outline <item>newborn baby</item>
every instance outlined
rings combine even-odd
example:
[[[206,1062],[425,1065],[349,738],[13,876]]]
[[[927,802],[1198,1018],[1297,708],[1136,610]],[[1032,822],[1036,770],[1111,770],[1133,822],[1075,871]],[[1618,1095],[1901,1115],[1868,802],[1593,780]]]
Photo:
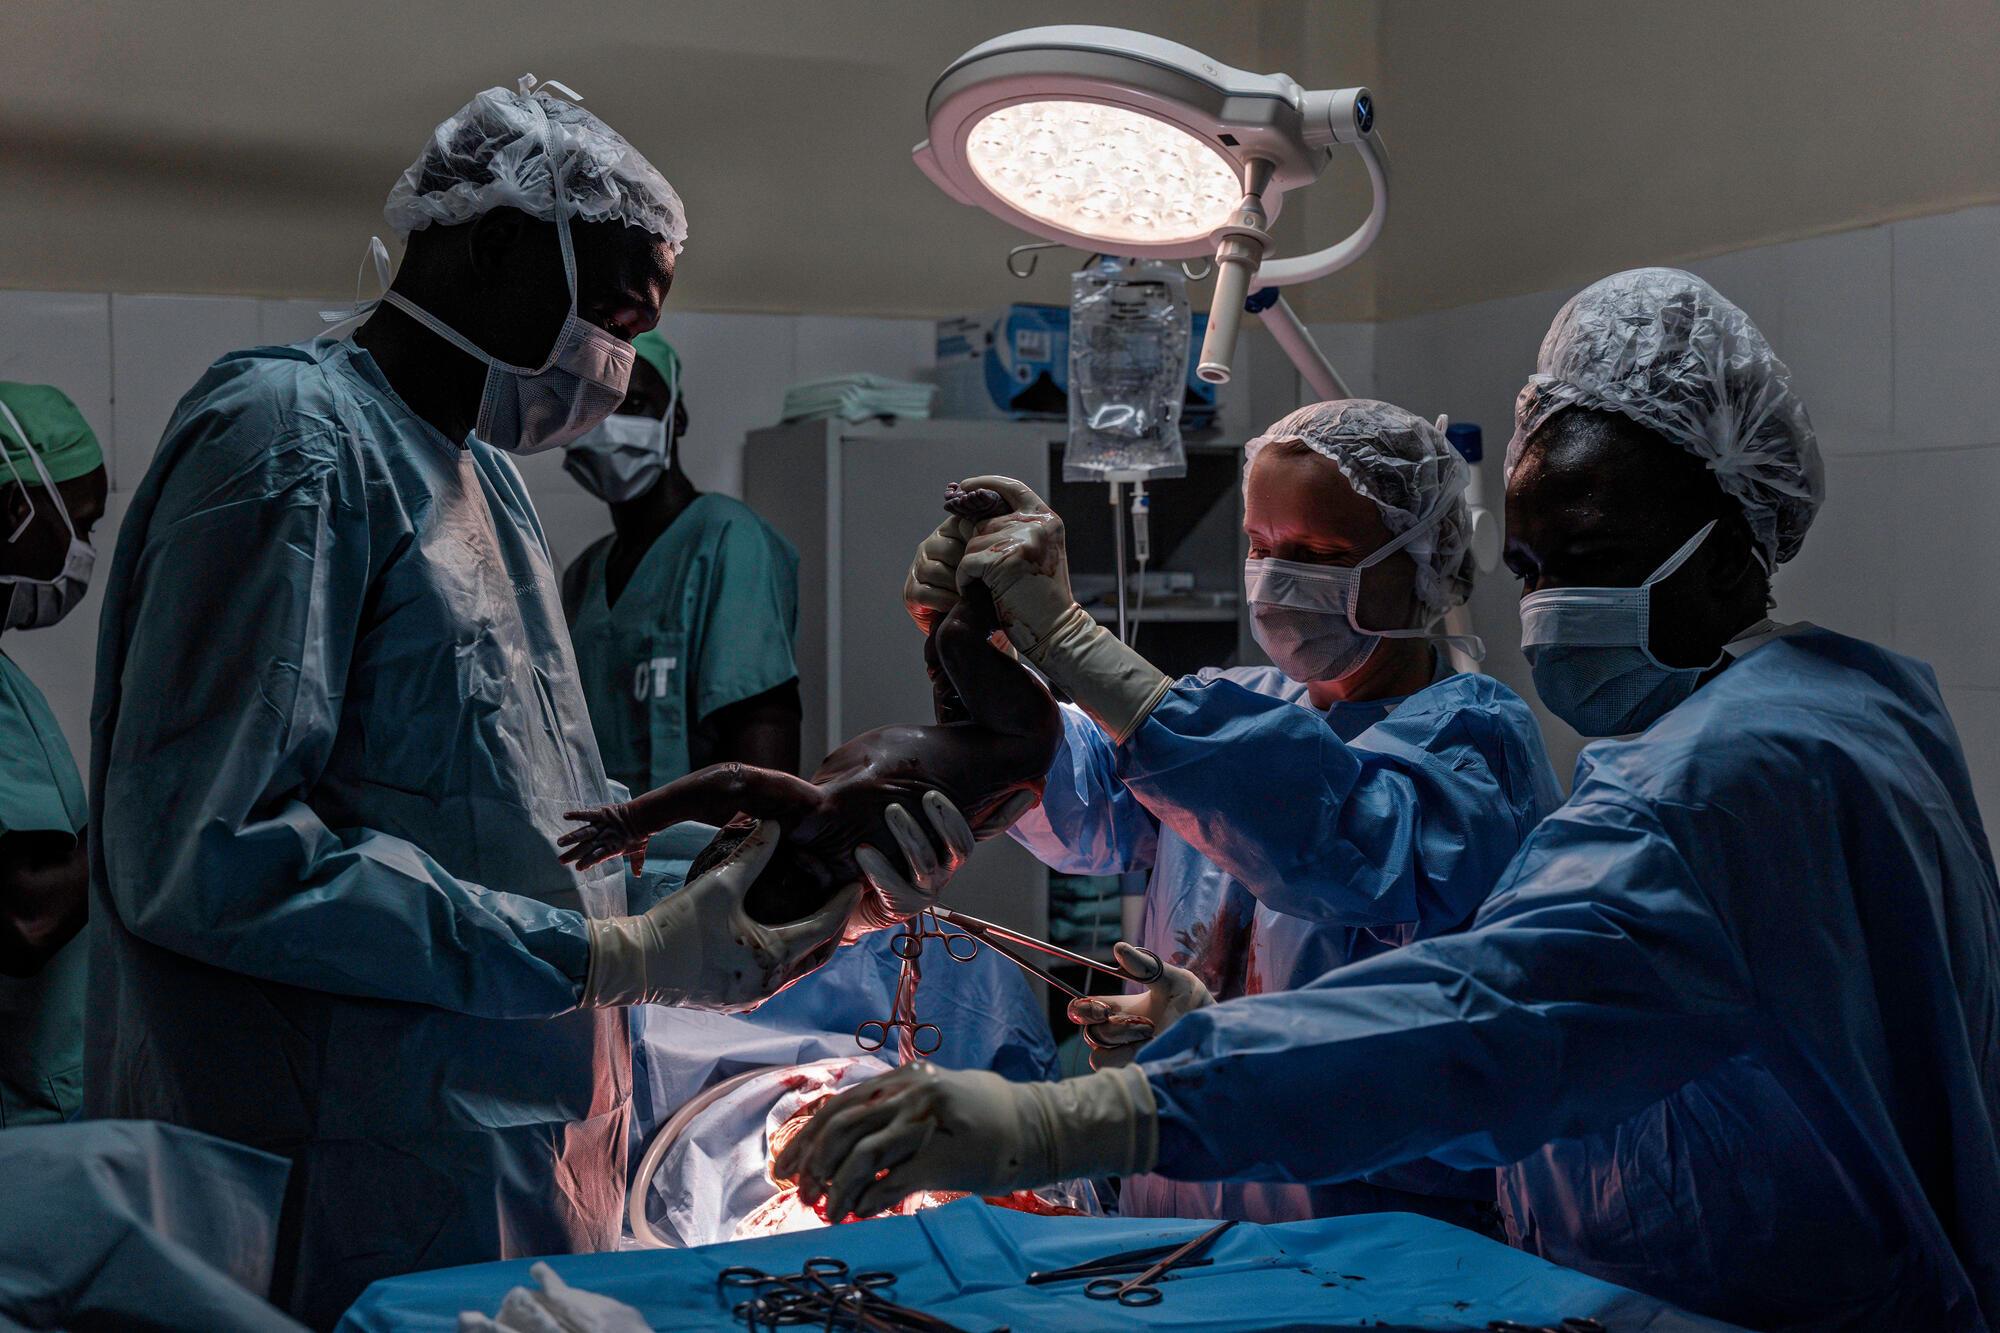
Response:
[[[622,854],[638,867],[649,836],[676,823],[693,820],[724,826],[688,871],[690,881],[724,858],[762,818],[779,822],[784,839],[744,901],[746,913],[758,923],[779,924],[808,917],[842,888],[863,879],[854,852],[859,845],[894,846],[884,813],[892,803],[914,808],[930,790],[949,798],[983,839],[1005,830],[987,823],[999,808],[1015,800],[1017,814],[1038,799],[1062,732],[1058,711],[1048,692],[1028,670],[990,641],[999,626],[984,588],[973,587],[926,640],[925,664],[933,689],[935,724],[885,726],[853,738],[829,755],[809,782],[787,773],[732,762],[708,767],[620,805],[569,814],[584,823],[562,837],[563,860],[583,869]],[[1007,502],[993,490],[962,491],[955,484],[947,489],[946,510],[974,522],[1006,512]],[[855,924],[864,930],[892,925],[897,914],[867,894]]]

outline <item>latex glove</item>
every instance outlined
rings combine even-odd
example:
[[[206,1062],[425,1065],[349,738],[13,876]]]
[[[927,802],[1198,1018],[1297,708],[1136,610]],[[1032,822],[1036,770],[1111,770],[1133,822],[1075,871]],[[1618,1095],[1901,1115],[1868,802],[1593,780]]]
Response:
[[[906,610],[927,636],[959,601],[957,569],[975,525],[970,520],[949,515],[919,546],[908,572],[903,595]]]
[[[517,1286],[507,1293],[495,1318],[470,1310],[459,1315],[458,1333],[653,1333],[651,1328],[637,1310],[612,1298],[571,1287],[544,1261],[533,1264],[530,1273],[541,1285],[541,1290]]]
[[[1149,1169],[1157,1157],[1157,1107],[1148,1081],[1138,1067],[1109,1070],[1059,1082],[1016,1083],[984,1070],[945,1070],[917,1061],[831,1099],[804,1127],[773,1163],[777,1177],[798,1179],[801,1199],[834,1219],[877,1214],[916,1191],[946,1189],[992,1195],[1073,1178],[1128,1174]]]
[[[991,595],[998,619],[1015,647],[1084,709],[1117,745],[1129,738],[1171,686],[1169,678],[1097,621],[1075,601],[1070,587],[1063,523],[1031,489],[1010,477],[982,476],[960,482],[962,489],[989,488],[1002,494],[1014,507],[1013,512],[979,522],[956,567],[959,590],[982,583]]]
[[[640,915],[590,920],[589,968],[579,1005],[586,1007],[657,1003],[726,1010],[748,1009],[822,964],[841,940],[842,929],[863,889],[858,883],[839,891],[815,915],[773,927],[752,920],[742,907],[746,894],[774,853],[782,831],[776,821],[762,821],[726,859]]]
[[[1037,647],[1077,604],[1071,590],[1067,562],[1065,530],[1062,521],[1031,488],[1016,479],[1000,476],[977,476],[958,483],[963,490],[990,489],[999,493],[1012,507],[1011,512],[976,523],[955,567],[958,590],[977,582],[986,585],[1001,625],[1017,648],[1035,661]]]
[[[936,904],[946,885],[970,857],[977,843],[1002,833],[1035,804],[1035,795],[1026,789],[1008,798],[974,831],[953,802],[935,789],[924,794],[919,804],[937,839],[931,839],[902,804],[891,804],[884,815],[908,873],[874,846],[863,843],[854,852],[864,879],[892,924],[901,922]]]
[[[1140,1047],[1189,1012],[1216,1003],[1202,980],[1193,972],[1165,963],[1151,952],[1122,941],[1114,945],[1114,955],[1120,969],[1147,988],[1140,994],[1093,997],[1072,1000],[1067,1008],[1071,1021],[1080,1025],[1086,1043],[1090,1046],[1093,1070],[1129,1066]]]

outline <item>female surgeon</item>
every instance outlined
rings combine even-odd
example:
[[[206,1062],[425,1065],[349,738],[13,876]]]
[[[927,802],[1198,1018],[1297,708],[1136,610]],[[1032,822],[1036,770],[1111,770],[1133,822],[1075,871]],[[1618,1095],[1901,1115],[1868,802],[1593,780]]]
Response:
[[[1064,735],[1040,806],[1015,825],[1012,834],[1052,868],[1081,875],[1150,870],[1140,937],[1167,969],[1120,945],[1128,971],[1154,979],[1141,995],[1074,1002],[1099,1067],[1128,1062],[1141,1044],[1188,1009],[1217,998],[1293,989],[1344,963],[1465,926],[1525,837],[1561,799],[1530,708],[1495,678],[1452,672],[1432,630],[1471,587],[1465,463],[1432,424],[1388,403],[1356,399],[1315,404],[1291,413],[1245,447],[1246,590],[1255,638],[1276,665],[1213,669],[1173,682],[1095,623],[1069,595],[1061,521],[1021,484],[987,477],[963,484],[1000,486],[1017,509],[970,532],[947,522],[921,547],[905,595],[920,625],[952,605],[959,583],[986,582],[1014,644],[1082,707],[1064,707]],[[1461,1175],[1425,1162],[1378,1181],[1312,1186],[1275,1182],[1191,1183],[1144,1175],[1128,1181],[1120,1208],[1133,1215],[1227,1216],[1266,1221],[1398,1208],[1478,1224],[1477,1199],[1491,1200],[1491,1174]]]

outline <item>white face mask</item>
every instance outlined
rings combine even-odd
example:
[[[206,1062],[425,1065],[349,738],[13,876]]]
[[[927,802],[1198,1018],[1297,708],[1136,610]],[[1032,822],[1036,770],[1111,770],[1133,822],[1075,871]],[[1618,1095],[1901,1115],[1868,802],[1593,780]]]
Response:
[[[1283,673],[1299,683],[1338,681],[1359,670],[1384,638],[1431,638],[1433,627],[1375,630],[1360,626],[1356,617],[1363,572],[1411,543],[1440,522],[1461,489],[1455,485],[1438,499],[1432,512],[1354,566],[1340,567],[1266,558],[1249,559],[1245,564],[1246,598],[1252,609],[1252,635]]]
[[[1661,663],[1649,649],[1652,589],[1686,563],[1718,524],[1712,519],[1636,588],[1586,587],[1550,589],[1526,595],[1520,602],[1523,652],[1529,661],[1538,694],[1552,711],[1584,736],[1628,735],[1640,732],[1691,695],[1722,657],[1704,666],[1677,668]]]
[[[586,490],[606,504],[622,504],[648,492],[658,481],[668,466],[670,455],[666,421],[638,415],[613,414],[567,448],[563,468]]]
[[[94,547],[80,536],[33,442],[4,403],[0,403],[0,412],[17,438],[21,440],[38,476],[42,490],[50,497],[71,537],[62,570],[50,580],[0,574],[0,585],[8,588],[4,619],[5,629],[34,629],[52,626],[74,610],[87,592],[96,556]],[[8,545],[17,541],[34,521],[34,488],[22,476],[1,447],[0,458],[4,458],[30,507],[30,515],[5,538]]]
[[[569,313],[545,361],[535,369],[503,363],[393,289],[382,298],[489,368],[474,433],[488,444],[517,454],[530,454],[570,444],[614,412],[624,398],[635,353],[630,344],[583,320],[577,313],[576,265],[560,170],[551,169],[555,217],[569,295]],[[544,150],[553,166],[556,160],[552,133],[543,115]]]

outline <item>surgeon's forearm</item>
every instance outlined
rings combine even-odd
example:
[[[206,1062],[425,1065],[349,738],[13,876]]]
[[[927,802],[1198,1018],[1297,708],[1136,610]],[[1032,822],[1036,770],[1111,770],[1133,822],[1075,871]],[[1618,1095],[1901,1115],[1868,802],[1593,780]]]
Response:
[[[1063,736],[1047,775],[1042,801],[1013,824],[1008,834],[1050,869],[1066,874],[1115,874],[1151,866],[1156,852],[1158,829],[1155,819],[1116,779],[1111,747],[1097,726],[1072,705],[1060,708]]]
[[[1176,684],[1116,755],[1118,777],[1145,808],[1275,911],[1319,923],[1380,930],[1423,924],[1444,928],[1461,926],[1505,864],[1505,853],[1493,862],[1471,903],[1440,905],[1433,900],[1419,853],[1426,794],[1420,754],[1400,760],[1349,748],[1317,714],[1288,701],[1258,694],[1230,681]],[[1493,836],[1479,840],[1511,852],[1518,842],[1503,803],[1495,803]]]
[[[0,837],[0,975],[21,978],[33,976],[80,932],[88,916],[88,860],[84,836],[50,832],[13,832]]]
[[[157,946],[228,971],[330,993],[426,1004],[485,1017],[528,1018],[553,1016],[573,1008],[588,965],[585,915],[521,894],[502,892],[457,878],[410,841],[372,829],[329,830],[303,802],[288,801],[264,816],[228,826],[176,792],[147,810],[113,783],[105,808],[139,810],[131,819],[105,818],[103,835],[110,896],[122,928]]]
[[[1339,968],[1302,990],[1233,1000],[1186,1014],[1147,1047],[1142,1060],[1159,1107],[1161,1173],[1177,1179],[1345,1180],[1425,1156],[1462,1169],[1516,1162],[1547,1141],[1605,1130],[1747,1047],[1758,1019],[1726,934],[1704,912],[1658,913],[1644,901],[1580,885],[1557,900],[1527,906],[1509,919]],[[1659,878],[1661,899],[1692,901],[1684,886]],[[1642,856],[1627,867],[1633,874],[1669,869]],[[1623,878],[1617,865],[1599,864],[1616,885]]]

